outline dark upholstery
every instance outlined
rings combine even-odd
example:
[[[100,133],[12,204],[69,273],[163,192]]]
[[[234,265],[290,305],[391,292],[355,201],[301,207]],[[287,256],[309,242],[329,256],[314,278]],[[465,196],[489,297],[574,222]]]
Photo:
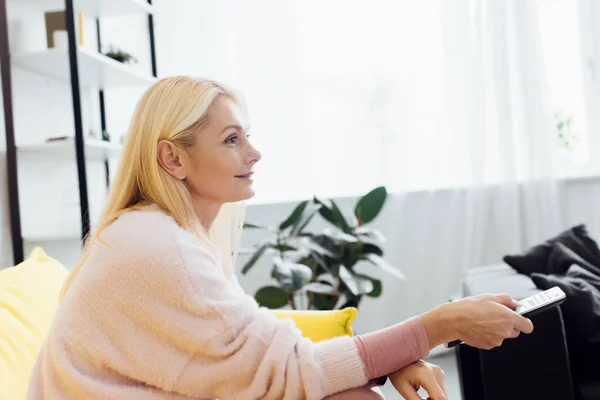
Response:
[[[585,400],[600,399],[600,382],[575,375],[576,368],[571,368],[566,340],[567,336],[561,309],[557,307],[531,317],[535,331],[530,335],[522,335],[518,338],[505,341],[501,347],[488,351],[476,349],[463,345],[455,347],[463,397],[464,400],[498,400],[502,399],[523,400],[537,399],[554,400]],[[540,291],[529,277],[519,274],[506,264],[472,269],[464,276],[463,283],[464,296],[468,296],[486,293],[507,293],[517,300],[527,297]]]

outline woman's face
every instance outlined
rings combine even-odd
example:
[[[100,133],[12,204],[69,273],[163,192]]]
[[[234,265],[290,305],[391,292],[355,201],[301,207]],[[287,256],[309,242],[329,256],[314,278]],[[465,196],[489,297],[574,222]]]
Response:
[[[254,195],[253,180],[254,165],[261,159],[261,155],[249,142],[247,133],[248,127],[244,113],[233,101],[225,97],[220,97],[213,105],[209,113],[209,121],[198,134],[196,143],[193,147],[188,149],[189,159],[185,161],[186,176],[184,180],[193,199],[202,199],[221,203],[242,201],[250,198]]]

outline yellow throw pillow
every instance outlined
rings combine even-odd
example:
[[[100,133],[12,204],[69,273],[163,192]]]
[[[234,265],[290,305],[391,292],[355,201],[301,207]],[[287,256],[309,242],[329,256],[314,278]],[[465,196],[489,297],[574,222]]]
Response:
[[[340,336],[353,336],[352,324],[356,318],[357,314],[357,309],[353,307],[349,307],[339,310],[324,311],[282,310],[272,310],[273,314],[279,318],[291,318],[302,332],[303,336],[308,338],[315,342],[329,339]]]
[[[58,305],[58,297],[62,286],[68,275],[68,271],[62,264],[47,256],[41,248],[35,248],[26,260],[16,266],[0,270],[0,399],[25,399],[32,369],[42,344],[51,325]]]

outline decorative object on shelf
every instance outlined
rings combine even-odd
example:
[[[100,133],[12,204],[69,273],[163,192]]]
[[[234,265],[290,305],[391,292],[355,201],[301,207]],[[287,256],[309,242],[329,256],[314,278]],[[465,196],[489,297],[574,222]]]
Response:
[[[46,12],[45,16],[47,43],[48,48],[68,48],[68,45],[65,16],[65,11],[58,11]],[[84,28],[85,22],[85,18],[83,12],[78,12],[78,40],[80,46],[84,46],[85,42]]]
[[[56,142],[68,140],[73,138],[69,136],[60,136],[58,137],[51,137],[46,139],[46,142],[50,143],[51,142]]]
[[[109,49],[104,55],[117,61],[126,64],[136,63],[139,61],[132,55],[122,50],[115,48],[112,46],[110,46]]]
[[[78,16],[78,37],[80,47],[85,45],[85,18],[83,13],[79,11]]]
[[[382,281],[357,272],[355,268],[359,263],[368,262],[399,279],[406,279],[403,273],[383,259],[383,251],[379,244],[385,241],[384,235],[377,230],[366,226],[375,219],[382,209],[387,196],[386,187],[378,187],[359,199],[353,212],[343,209],[333,200],[323,200],[316,198],[299,203],[288,217],[276,227],[245,224],[243,228],[250,229],[255,228],[266,229],[272,232],[271,236],[256,246],[250,258],[242,268],[243,275],[266,253],[272,254],[273,265],[271,275],[277,285],[270,284],[258,290],[254,297],[258,303],[268,308],[275,309],[289,306],[293,309],[314,309],[321,310],[342,309],[348,307],[358,307],[364,296],[376,298],[382,294]],[[318,233],[308,232],[304,229],[317,213],[333,227]]]

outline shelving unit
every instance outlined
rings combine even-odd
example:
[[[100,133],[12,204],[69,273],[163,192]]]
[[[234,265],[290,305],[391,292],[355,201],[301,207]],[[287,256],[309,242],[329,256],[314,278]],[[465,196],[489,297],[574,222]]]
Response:
[[[115,16],[120,16],[136,14],[153,14],[153,9],[152,5],[142,0],[75,0],[74,5],[75,9],[95,18],[99,18]],[[9,0],[9,3],[29,4],[38,7],[43,7],[47,9],[60,9],[65,6],[64,0]]]
[[[23,242],[36,243],[44,243],[62,241],[69,241],[76,240],[80,238],[80,231],[73,230],[72,232],[61,232],[60,234],[36,235],[23,235]]]
[[[81,95],[81,88],[98,88],[101,131],[106,130],[106,123],[104,89],[138,86],[147,86],[157,81],[157,74],[152,0],[0,0],[0,69],[4,110],[7,153],[7,171],[9,190],[9,203],[14,264],[24,260],[24,241],[31,242],[63,241],[81,238],[82,244],[90,231],[90,225],[86,162],[104,162],[107,186],[109,183],[109,160],[120,156],[122,148],[119,144],[86,138],[83,131]],[[24,238],[22,233],[17,164],[18,157],[31,157],[37,159],[46,157],[64,159],[72,158],[76,161],[78,182],[81,223],[81,231],[67,227],[63,232],[52,235],[29,235]],[[14,126],[11,67],[19,67],[69,84],[71,89],[75,136],[64,140],[39,143],[17,144]],[[29,6],[33,9],[54,10],[64,9],[68,39],[68,48],[11,54],[8,40],[7,7],[10,3]],[[130,66],[118,62],[100,53],[102,47],[100,23],[102,17],[147,14],[151,69],[148,73],[141,72]],[[96,18],[97,52],[77,45],[76,22],[77,12],[83,12],[86,16]]]
[[[78,48],[77,53],[80,71],[79,79],[82,86],[87,87],[95,87],[103,89],[151,84],[157,80],[153,77],[139,72],[100,53],[91,51],[84,48]],[[12,56],[13,65],[22,67],[45,76],[69,82],[70,80],[68,49],[50,49],[45,51],[26,53],[19,53]]]
[[[33,144],[21,145],[17,146],[18,154],[25,156],[30,155],[52,157],[62,159],[66,159],[76,157],[74,139],[69,138],[64,140]],[[121,155],[122,146],[118,144],[99,140],[85,139],[84,143],[85,147],[86,161],[104,161],[108,159],[117,158]]]

